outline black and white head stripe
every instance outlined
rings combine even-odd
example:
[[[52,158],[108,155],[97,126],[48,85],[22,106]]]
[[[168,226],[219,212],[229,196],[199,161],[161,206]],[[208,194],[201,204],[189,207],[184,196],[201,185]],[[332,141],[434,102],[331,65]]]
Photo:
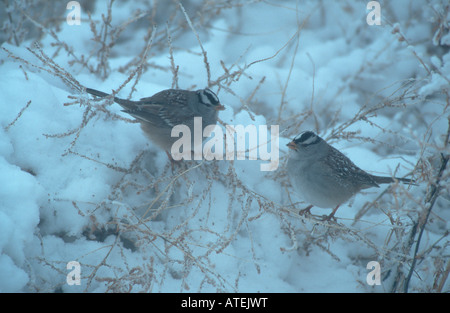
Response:
[[[207,88],[206,89],[198,90],[197,93],[199,97],[200,102],[208,106],[215,106],[220,104],[219,98],[217,96],[214,92]]]
[[[310,145],[315,144],[321,141],[321,138],[313,132],[311,131],[306,131],[302,133],[297,137],[293,140],[297,145],[301,145],[305,147]]]

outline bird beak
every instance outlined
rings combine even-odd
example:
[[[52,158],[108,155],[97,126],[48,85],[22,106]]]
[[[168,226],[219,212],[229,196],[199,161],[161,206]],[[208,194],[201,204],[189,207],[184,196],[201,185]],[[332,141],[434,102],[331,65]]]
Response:
[[[219,104],[215,106],[215,110],[220,111],[225,110],[225,106],[221,104]]]
[[[295,142],[293,141],[292,141],[287,144],[288,148],[292,149],[293,150],[297,150],[297,146]]]

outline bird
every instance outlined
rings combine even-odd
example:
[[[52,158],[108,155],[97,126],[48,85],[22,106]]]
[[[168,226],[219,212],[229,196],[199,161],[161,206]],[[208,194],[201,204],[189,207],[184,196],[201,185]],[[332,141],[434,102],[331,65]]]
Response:
[[[193,91],[180,89],[169,89],[163,90],[149,97],[142,98],[137,101],[128,100],[115,97],[112,99],[124,109],[122,111],[134,117],[140,124],[141,128],[146,136],[159,147],[166,151],[167,155],[171,159],[170,151],[173,144],[179,138],[171,136],[172,128],[178,125],[184,125],[188,126],[192,135],[194,130],[194,117],[202,117],[202,134],[207,125],[216,125],[218,118],[218,112],[226,108],[221,104],[217,95],[208,88]],[[86,92],[97,97],[106,97],[110,95],[107,93],[86,87]],[[204,137],[210,136],[204,133]]]
[[[379,184],[388,184],[397,181],[410,184],[415,181],[406,178],[390,177],[371,175],[357,166],[346,156],[338,150],[330,145],[318,135],[311,131],[304,131],[286,145],[291,149],[287,165],[288,175],[294,188],[297,192],[307,202],[311,204],[300,213],[310,213],[310,209],[314,206],[322,208],[333,208],[332,213],[324,219],[328,220],[333,219],[336,212],[341,205],[363,189],[374,187],[379,187]]]

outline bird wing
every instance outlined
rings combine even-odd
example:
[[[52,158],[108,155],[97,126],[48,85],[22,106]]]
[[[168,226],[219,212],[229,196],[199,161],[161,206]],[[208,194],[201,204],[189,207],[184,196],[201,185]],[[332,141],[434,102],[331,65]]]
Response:
[[[187,106],[188,100],[188,92],[181,92],[175,89],[167,89],[159,92],[150,97],[141,98],[139,101],[128,100],[115,97],[113,100],[124,108],[122,111],[132,116],[141,121],[149,123],[159,128],[171,128],[176,125],[185,124],[190,121],[192,121],[195,115],[195,112]],[[106,97],[108,94],[94,89],[86,88],[86,91],[91,94],[100,97]]]
[[[169,127],[171,128],[177,125],[185,124],[194,117],[194,113],[189,110],[182,108],[175,110],[166,106],[157,104],[150,105],[138,105],[132,110],[128,109],[122,111],[129,114],[138,119],[152,124],[158,127]]]
[[[345,181],[351,183],[354,187],[362,186],[361,190],[362,189],[373,187],[380,187],[370,174],[361,169],[356,165],[347,157],[333,147],[330,146],[330,148],[334,149],[336,153],[329,153],[326,158],[325,162],[328,164],[334,164],[335,167],[340,170],[331,172],[335,175],[338,181]]]
[[[187,105],[188,100],[187,98],[187,94],[174,89],[168,89],[157,93],[150,97],[141,98],[140,101],[135,102],[136,106],[132,109],[123,110],[127,113],[138,119],[152,124],[158,127],[169,127],[171,128],[177,125],[184,124],[193,119],[195,114]]]

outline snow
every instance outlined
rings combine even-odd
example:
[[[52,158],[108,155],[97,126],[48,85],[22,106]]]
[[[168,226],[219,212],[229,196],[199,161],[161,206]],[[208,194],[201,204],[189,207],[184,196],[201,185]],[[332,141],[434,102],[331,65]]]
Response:
[[[287,142],[303,130],[314,130],[371,174],[402,177],[414,171],[414,177],[432,179],[441,153],[450,153],[444,140],[448,127],[448,96],[450,69],[447,35],[442,37],[440,50],[433,43],[433,6],[443,10],[441,1],[396,1],[387,5],[381,1],[382,25],[366,25],[366,2],[287,1],[252,3],[220,10],[203,29],[193,9],[185,4],[208,56],[212,83],[224,74],[221,60],[230,73],[244,69],[244,74],[223,82],[218,96],[227,109],[218,115],[228,125],[280,125],[280,162],[276,171],[260,171],[262,160],[191,161],[172,165],[165,154],[144,136],[140,128],[118,105],[91,101],[92,109],[86,110],[87,95],[74,90],[26,48],[35,49],[31,39],[18,46],[3,41],[0,58],[0,292],[99,292],[122,291],[183,292],[390,292],[396,270],[408,271],[413,249],[404,250],[411,228],[425,204],[428,180],[414,187],[398,186],[367,189],[337,211],[337,221],[323,222],[316,218],[298,216],[298,211],[307,206],[289,184],[285,170],[288,155]],[[72,65],[73,56],[63,50],[56,54],[55,38],[47,33],[40,42],[43,52],[84,86],[111,93],[127,80],[135,65],[119,71],[142,51],[146,27],[133,24],[120,35],[109,56],[110,74],[104,79],[77,63]],[[436,203],[420,251],[427,251],[411,280],[410,291],[431,291],[442,262],[448,262],[449,199],[448,176],[442,181],[442,195]],[[182,31],[175,26],[185,19],[179,7],[170,7],[178,18],[167,24],[173,35],[174,62],[179,66],[178,83],[181,89],[198,89],[208,85],[207,73],[197,38],[188,26]],[[172,87],[173,79],[165,30],[167,21],[161,20],[149,57],[150,67],[144,69],[131,98],[138,99]],[[88,20],[82,19],[80,27],[62,23],[56,33],[60,42],[66,42],[78,57],[99,48],[92,35]],[[122,25],[136,9],[146,9],[141,2],[114,2],[112,26]],[[384,279],[381,285],[369,286],[366,282],[368,261],[380,261]],[[81,285],[66,284],[67,262],[81,263]],[[92,16],[99,24],[107,9],[103,1],[97,1]],[[357,113],[385,103],[393,103],[349,124]],[[126,99],[135,81],[134,77],[117,95]],[[312,213],[320,216],[331,211],[313,207]],[[93,54],[87,63],[95,68],[99,61]],[[377,199],[376,203],[365,213],[365,206]],[[354,132],[354,138],[345,139],[345,132]],[[407,38],[408,43],[398,41],[400,33]],[[448,292],[450,279],[440,289]],[[438,241],[436,249],[425,250]]]

